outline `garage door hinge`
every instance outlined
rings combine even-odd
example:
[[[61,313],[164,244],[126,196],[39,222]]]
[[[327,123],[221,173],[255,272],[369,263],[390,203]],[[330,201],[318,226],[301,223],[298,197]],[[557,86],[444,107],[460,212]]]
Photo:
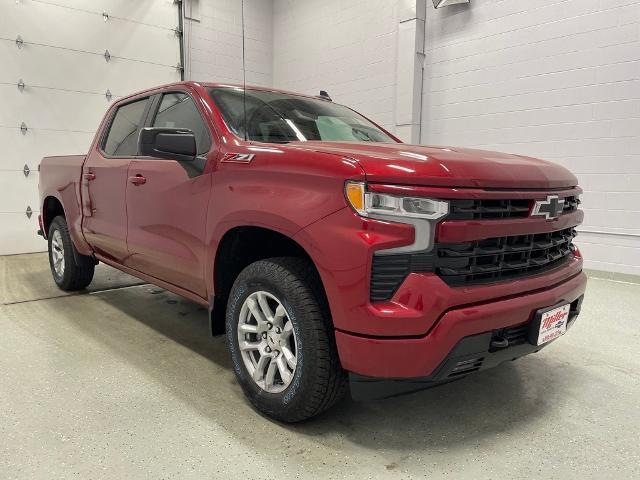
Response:
[[[104,22],[107,22],[109,19],[109,14],[105,11],[103,11],[102,14]]]
[[[24,135],[26,135],[28,128],[25,122],[22,122],[20,128],[21,133]]]
[[[23,46],[24,42],[21,36],[19,34],[16,38],[15,42],[18,49],[21,49]]]
[[[178,72],[182,72],[184,69],[184,68],[181,63],[176,64],[176,67],[175,67]]]
[[[23,79],[19,79],[17,86],[19,90],[21,93],[23,92],[25,87],[25,83],[24,83]]]
[[[33,212],[30,206],[28,206],[25,212],[26,215],[28,219],[30,219],[33,213]]]
[[[30,173],[30,170],[27,164],[25,164],[23,169],[23,173],[25,177],[28,177]]]
[[[111,101],[112,97],[113,96],[111,91],[108,88],[107,91],[105,93],[105,98],[108,100],[106,101]]]
[[[104,55],[103,55],[107,63],[108,62],[109,62],[111,58],[111,54],[110,53],[107,48],[107,50],[105,50]]]
[[[182,29],[181,31],[180,27],[175,27],[174,32],[174,33],[177,37],[181,37],[183,34]]]

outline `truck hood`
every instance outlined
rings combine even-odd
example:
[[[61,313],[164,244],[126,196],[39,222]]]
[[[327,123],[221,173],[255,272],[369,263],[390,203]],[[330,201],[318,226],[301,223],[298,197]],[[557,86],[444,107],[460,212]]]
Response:
[[[391,144],[364,142],[292,142],[288,146],[349,157],[357,161],[365,171],[367,181],[374,182],[416,185],[487,188],[529,188],[542,189],[572,187],[577,185],[577,178],[566,169],[558,165],[538,159],[524,156],[472,149],[415,145],[399,143]]]

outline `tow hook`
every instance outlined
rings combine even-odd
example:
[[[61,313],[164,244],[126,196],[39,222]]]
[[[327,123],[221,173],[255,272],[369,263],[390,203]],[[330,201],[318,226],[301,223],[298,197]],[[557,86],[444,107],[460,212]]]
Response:
[[[493,338],[492,339],[490,343],[490,348],[493,349],[500,349],[507,348],[509,345],[509,340],[501,336],[497,336]]]

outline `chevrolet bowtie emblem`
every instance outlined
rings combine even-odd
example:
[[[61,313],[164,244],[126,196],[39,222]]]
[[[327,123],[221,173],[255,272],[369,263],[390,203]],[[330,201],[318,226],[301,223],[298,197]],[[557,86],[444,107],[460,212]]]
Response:
[[[554,195],[550,195],[552,196],[547,196],[546,200],[540,200],[536,201],[532,212],[530,216],[543,216],[547,219],[554,219],[558,217],[563,211],[565,202],[563,198],[561,201],[558,196]]]

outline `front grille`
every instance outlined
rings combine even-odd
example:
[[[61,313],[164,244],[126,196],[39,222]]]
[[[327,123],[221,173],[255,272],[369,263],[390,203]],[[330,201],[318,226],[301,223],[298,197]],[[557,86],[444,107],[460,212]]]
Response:
[[[408,275],[413,272],[435,272],[448,284],[454,286],[469,285],[494,282],[540,273],[558,267],[568,259],[572,251],[572,241],[576,234],[575,228],[567,228],[556,232],[491,238],[472,242],[450,244],[438,243],[430,252],[413,254],[373,255],[370,289],[370,300],[373,302],[390,300]]]
[[[436,249],[435,272],[449,285],[464,285],[499,281],[520,276],[538,273],[560,265],[569,257],[572,251],[572,241],[576,234],[575,229],[569,228],[554,232],[493,238],[471,242],[452,244],[437,244]]]
[[[445,220],[484,220],[514,218],[528,218],[534,199],[454,199],[449,201],[450,205],[449,213]],[[564,197],[564,206],[563,213],[569,213],[576,210],[580,202],[576,196]]]
[[[497,282],[540,273],[561,266],[570,256],[573,250],[572,241],[576,234],[574,227],[554,232],[490,238],[476,241],[451,244],[437,243],[430,251],[411,254],[377,254],[373,256],[370,284],[370,301],[375,302],[390,300],[410,273],[434,272],[450,285],[455,286]],[[513,199],[449,199],[449,212],[444,220],[448,222],[495,221],[497,227],[501,220],[528,219],[537,199],[547,198],[555,194],[551,192],[532,194],[533,198]],[[581,202],[576,193],[566,196],[558,195],[563,202],[562,216],[577,211]]]

